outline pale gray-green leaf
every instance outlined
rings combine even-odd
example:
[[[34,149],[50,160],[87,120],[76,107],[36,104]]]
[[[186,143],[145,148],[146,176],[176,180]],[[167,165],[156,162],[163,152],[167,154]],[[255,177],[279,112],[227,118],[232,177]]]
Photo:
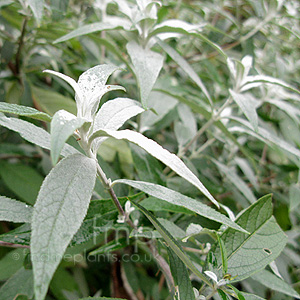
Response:
[[[233,185],[235,185],[238,190],[248,199],[250,203],[254,203],[257,200],[252,191],[247,185],[237,174],[234,170],[221,163],[216,160],[213,159],[213,161],[217,166],[222,173],[230,180]]]
[[[141,101],[143,107],[147,107],[147,101],[150,93],[155,83],[163,65],[163,61],[164,59],[162,55],[158,53],[154,52],[149,49],[144,48],[133,41],[130,41],[126,46],[129,55],[133,64],[138,83],[139,84]]]
[[[108,30],[121,29],[126,28],[128,31],[130,27],[130,21],[129,23],[126,19],[116,18],[111,18],[111,17],[108,19],[112,22],[111,23],[103,22],[98,22],[90,24],[84,25],[59,38],[54,41],[54,43],[58,43],[66,41],[71,39],[77,37],[99,31]]]
[[[259,272],[250,277],[257,281],[261,284],[275,291],[280,292],[289,296],[293,297],[300,300],[300,296],[290,285],[280,278],[272,273],[266,270],[263,270]]]
[[[120,128],[127,120],[143,112],[144,110],[139,102],[128,98],[117,98],[104,103],[101,107],[96,115],[94,120],[93,131],[94,132],[101,129],[105,129],[116,130]],[[99,138],[93,143],[96,143],[95,148],[98,148],[99,144],[106,138]]]
[[[290,207],[290,211],[294,211],[300,204],[300,186],[297,184],[293,184],[295,185],[291,185],[289,189],[289,195]]]
[[[51,121],[51,117],[47,114],[35,109],[31,107],[24,106],[10,103],[2,102],[0,102],[0,112],[14,114],[22,116],[24,116],[36,119],[38,120],[50,122]]]
[[[234,161],[236,162],[239,167],[243,172],[247,178],[256,190],[260,189],[259,188],[258,185],[258,181],[256,176],[253,170],[250,165],[250,163],[246,159],[238,157],[235,157]]]
[[[218,203],[200,181],[195,175],[183,162],[180,158],[165,149],[153,140],[149,139],[141,134],[130,130],[115,131],[109,130],[99,130],[91,136],[90,142],[97,137],[106,136],[112,137],[118,139],[124,139],[135,144],[139,146],[145,150],[150,154],[162,162],[179,175],[188,181],[195,186],[211,201],[218,207],[219,207]]]
[[[65,251],[72,238],[79,228],[86,214],[95,183],[96,175],[96,161],[80,154],[74,154],[64,159],[55,166],[46,178],[40,190],[37,201],[34,207],[32,219],[31,252],[31,259],[33,264],[36,300],[43,300],[47,292],[48,286],[55,271],[60,262]]]
[[[37,24],[40,25],[41,20],[43,16],[44,4],[44,0],[29,0],[27,1],[33,13],[33,14],[37,21]]]
[[[242,292],[240,293],[244,296],[245,300],[267,300],[264,298],[262,298],[256,295]]]
[[[253,127],[254,131],[258,131],[258,118],[256,110],[259,104],[257,100],[255,100],[251,94],[245,94],[237,93],[233,90],[229,90],[230,93],[235,102],[236,102],[242,111],[250,122]]]
[[[300,91],[295,88],[292,86],[279,79],[274,78],[269,76],[261,75],[257,75],[253,76],[247,76],[245,79],[245,81],[241,91],[244,91],[252,87],[254,85],[252,84],[261,83],[266,83],[278,85],[288,89],[299,94],[300,94]]]
[[[30,223],[31,221],[32,211],[32,207],[22,202],[2,196],[0,196],[0,220],[2,221],[6,221],[18,223]]]
[[[129,185],[146,193],[152,196],[166,201],[174,205],[184,207],[202,216],[215,221],[226,225],[238,231],[247,232],[241,227],[229,219],[229,218],[210,207],[201,203],[201,202],[174,191],[162,186],[155,184],[146,182],[136,181],[124,179],[120,179],[113,182],[113,184],[119,183],[123,183]]]
[[[264,142],[271,142],[271,144],[274,144],[286,151],[290,153],[299,157],[300,157],[300,151],[292,145],[288,143],[281,138],[275,135],[268,130],[259,126],[258,128],[258,132],[257,133],[253,131],[252,132],[252,127],[250,123],[243,119],[234,117],[236,118],[232,118],[237,121],[247,127],[248,128],[243,128],[239,126],[235,126],[230,128],[231,133],[232,132],[243,132],[253,136]]]
[[[158,39],[158,43],[167,54],[180,66],[183,70],[198,86],[202,91],[209,101],[212,106],[212,102],[213,103],[209,93],[202,81],[198,75],[190,65],[176,50],[171,47],[166,43]]]
[[[51,70],[45,70],[42,72],[47,73],[48,73],[56,76],[62,79],[68,83],[74,90],[79,99],[82,99],[83,97],[82,91],[81,90],[77,82],[72,78],[66,75],[59,72],[58,72]]]
[[[177,19],[171,19],[164,21],[154,26],[153,31],[148,36],[152,36],[163,33],[167,33],[172,32],[182,34],[188,34],[191,32],[198,32],[202,31],[202,30],[205,25],[205,23],[197,24],[198,25],[188,23],[184,21]]]
[[[0,125],[19,133],[21,136],[23,138],[29,142],[37,145],[43,148],[50,150],[51,148],[51,141],[50,143],[51,138],[49,133],[43,129],[33,124],[23,120],[15,118],[9,118],[0,113]],[[78,152],[76,149],[69,145],[65,144],[61,152],[62,156],[67,156]]]
[[[246,229],[251,234],[245,234],[241,232],[235,231],[230,228],[225,231],[221,237],[223,239],[227,252],[228,269],[227,272],[233,276],[238,276],[234,281],[239,281],[244,279],[265,268],[270,263],[275,260],[284,248],[287,242],[287,237],[281,229],[272,215],[272,202],[271,195],[265,195],[240,214],[236,221],[238,225]],[[222,261],[221,252],[218,244],[214,252],[217,262],[219,272],[221,273]]]
[[[60,110],[55,113],[51,122],[51,154],[52,162],[55,166],[59,158],[61,151],[69,137],[73,134],[75,130],[83,126],[87,121],[87,120],[77,117],[70,113],[64,110]]]

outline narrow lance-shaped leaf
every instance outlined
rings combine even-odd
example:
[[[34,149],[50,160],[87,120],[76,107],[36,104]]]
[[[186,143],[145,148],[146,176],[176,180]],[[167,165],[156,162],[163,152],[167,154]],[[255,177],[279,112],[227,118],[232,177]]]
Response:
[[[72,238],[79,228],[86,214],[95,183],[96,175],[96,161],[80,154],[74,154],[64,159],[49,173],[44,182],[39,193],[34,209],[32,220],[31,251],[31,257],[33,265],[35,293],[36,300],[43,300],[47,292],[48,286],[55,271],[60,262],[65,251]]]
[[[44,2],[44,0],[28,0],[28,3],[33,13],[33,14],[37,21],[37,24],[40,25],[41,20],[43,16]]]
[[[84,25],[59,38],[54,41],[54,44],[66,41],[71,39],[77,37],[99,31],[108,30],[118,29],[122,29],[124,28],[129,29],[131,24],[127,20],[119,18],[111,20],[113,21],[117,21],[118,23],[111,24],[106,22],[98,22],[91,24]]]
[[[43,129],[33,124],[23,120],[14,118],[8,118],[4,116],[4,115],[0,113],[0,125],[19,133],[21,136],[23,138],[29,142],[37,145],[41,147],[50,150],[51,148],[50,139],[50,134]],[[61,153],[64,157],[79,152],[74,148],[67,144],[65,144]]]
[[[238,105],[247,118],[249,120],[255,131],[258,131],[258,118],[257,114],[256,109],[258,106],[258,101],[253,99],[253,96],[250,94],[243,94],[237,93],[233,90],[229,90],[230,93],[233,99]]]
[[[275,291],[280,292],[287,295],[297,299],[300,299],[300,295],[286,282],[277,276],[270,272],[266,270],[263,270],[253,275],[252,278],[260,283],[265,286]]]
[[[166,201],[172,204],[184,207],[202,216],[220,223],[222,223],[234,229],[242,232],[247,233],[248,232],[232,221],[227,217],[208,206],[203,204],[196,200],[181,194],[177,192],[162,186],[156,184],[145,182],[129,180],[124,179],[120,179],[113,182],[113,184],[120,183],[126,184],[131,186],[144,192],[152,196]]]
[[[266,195],[253,204],[243,212],[237,219],[236,223],[250,232],[250,235],[246,235],[241,232],[235,231],[230,228],[225,231],[221,237],[224,242],[227,251],[228,273],[238,277],[233,281],[239,281],[247,278],[265,267],[270,263],[275,260],[284,248],[287,241],[287,237],[276,222],[275,218],[272,215],[272,204],[271,195]],[[218,244],[214,253],[216,257],[218,267],[215,271],[215,273],[220,272],[222,265],[222,260],[220,248]]]
[[[139,84],[140,90],[141,102],[143,107],[147,108],[147,101],[150,93],[156,81],[161,69],[163,65],[163,56],[158,53],[154,52],[149,49],[146,49],[136,43],[137,42],[132,41],[127,44],[126,48],[133,64],[136,76]]]
[[[254,203],[257,200],[252,191],[242,179],[237,175],[235,171],[223,164],[214,159],[211,160],[217,165],[217,166],[221,172],[225,174],[225,175],[238,190],[247,198],[250,203]]]
[[[177,242],[172,236],[160,223],[155,217],[155,216],[140,205],[134,202],[131,203],[136,207],[142,212],[144,213],[149,220],[154,226],[160,234],[161,234],[165,241],[188,268],[204,282],[208,285],[211,286],[211,285],[208,279],[197,269],[193,263],[189,258],[183,251],[180,246]]]
[[[88,123],[88,121],[82,118],[78,118],[72,114],[64,110],[60,110],[55,113],[51,122],[51,153],[52,163],[55,165],[59,158],[60,153],[62,149],[69,137],[73,134],[75,130],[81,127],[86,123]]]
[[[32,211],[32,207],[22,202],[2,196],[0,196],[0,220],[2,221],[6,221],[18,223],[27,223],[31,222]]]
[[[107,130],[99,130],[92,135],[90,139],[90,144],[96,137],[107,136],[112,137],[118,139],[124,139],[135,144],[139,146],[145,150],[150,154],[156,158],[161,161],[179,175],[188,181],[195,186],[211,201],[218,207],[219,207],[218,203],[200,181],[195,175],[183,162],[180,158],[166,150],[153,140],[149,139],[141,134],[140,133],[128,130],[117,131]]]
[[[212,107],[213,103],[212,100],[208,92],[202,81],[198,75],[186,60],[175,50],[167,44],[164,42],[158,39],[158,43],[162,48],[183,70],[198,86],[203,92],[209,101],[209,102]]]
[[[144,110],[139,102],[128,98],[117,98],[104,103],[101,107],[97,113],[94,120],[93,128],[93,132],[102,129],[116,130],[120,128],[127,120],[143,112]],[[95,145],[94,148],[98,148],[99,144],[106,138],[99,138],[94,141]]]
[[[253,76],[247,76],[245,79],[243,87],[242,86],[241,91],[244,91],[250,88],[256,83],[266,83],[278,85],[286,88],[290,90],[299,94],[300,94],[300,91],[295,88],[292,86],[279,79],[274,78],[269,76],[261,75],[257,75]]]
[[[271,142],[271,143],[288,152],[299,157],[300,157],[300,151],[292,145],[280,138],[266,129],[259,126],[258,129],[258,133],[254,132],[250,123],[247,121],[243,119],[234,117],[233,119],[247,127],[248,128],[245,128],[238,126],[231,127],[230,130],[232,132],[243,132],[253,136],[264,142]]]
[[[0,112],[14,114],[22,116],[24,116],[36,119],[38,120],[50,122],[52,117],[45,113],[35,109],[31,107],[24,106],[10,103],[0,102]]]
[[[151,33],[149,33],[148,38],[163,33],[170,33],[170,32],[182,34],[189,34],[190,32],[194,32],[201,31],[205,25],[205,23],[202,23],[194,25],[178,19],[170,19],[156,25]]]

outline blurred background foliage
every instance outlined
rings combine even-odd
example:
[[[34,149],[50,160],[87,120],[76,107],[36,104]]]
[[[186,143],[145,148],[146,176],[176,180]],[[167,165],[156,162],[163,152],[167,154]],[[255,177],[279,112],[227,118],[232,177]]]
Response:
[[[164,147],[180,156],[220,203],[236,215],[263,195],[272,193],[275,218],[288,237],[287,246],[276,261],[278,272],[296,291],[300,292],[300,233],[299,229],[300,205],[299,149],[300,143],[300,97],[294,89],[300,90],[300,2],[291,0],[281,1],[270,0],[157,1],[145,17],[134,1],[80,0],[19,1],[1,0],[0,5],[0,40],[1,52],[0,101],[34,107],[51,115],[61,108],[76,114],[73,90],[61,80],[42,73],[44,69],[56,70],[76,79],[84,71],[98,64],[111,63],[124,68],[112,75],[109,82],[124,86],[127,92],[113,91],[103,97],[101,103],[118,96],[141,100],[149,110],[123,127],[134,129],[155,140]],[[129,299],[168,299],[168,291],[164,278],[152,258],[148,261],[102,260],[93,259],[88,253],[95,248],[88,215],[84,227],[68,250],[73,260],[61,263],[51,283],[48,299],[76,299],[88,296],[111,296]],[[43,179],[52,167],[48,152],[26,142],[16,133],[0,126],[0,194],[33,205]],[[125,142],[109,139],[99,148],[100,164],[111,179],[130,178],[161,184],[202,201],[207,201],[196,189],[140,149]],[[14,299],[23,277],[31,278],[28,272],[27,248],[13,248],[0,247],[0,280],[13,290],[11,297],[0,293],[0,299]],[[152,52],[160,53],[165,61],[153,88],[148,77],[143,83],[127,43],[133,41],[142,46],[147,44]],[[191,222],[210,229],[218,228],[218,223],[171,208],[163,209],[154,199],[146,198],[144,206],[158,217],[168,221],[170,230],[185,230]],[[285,289],[274,290],[257,275],[240,282],[237,288],[267,299],[294,299]],[[30,228],[1,221],[1,240],[27,247]],[[108,253],[103,242],[108,234],[104,227],[110,223],[117,231],[116,214],[109,205],[103,208],[104,218],[97,219],[97,245],[102,247],[99,253]],[[132,251],[132,247],[111,237],[113,254],[119,257]],[[208,234],[195,237],[193,244],[204,248],[207,242],[213,242]],[[99,184],[94,198],[110,198]],[[116,188],[119,196],[126,196],[133,191],[121,186]],[[145,91],[148,83],[152,91],[149,96],[141,99],[141,90]],[[21,291],[25,295],[16,299],[31,299],[33,293]],[[245,90],[241,84],[249,74],[250,82]],[[29,120],[39,126],[49,129],[45,122]],[[145,218],[139,216],[141,225],[152,226]],[[203,265],[205,259],[195,252],[195,259]],[[167,20],[185,21],[180,26],[176,23],[163,24]],[[139,245],[142,252],[147,259],[147,250]],[[268,76],[257,81],[252,79],[256,76]],[[201,286],[194,279],[193,286]],[[76,146],[75,139],[68,142]],[[76,256],[80,254],[81,258],[77,263]],[[168,25],[168,34],[163,30]],[[9,286],[12,277],[15,283]]]

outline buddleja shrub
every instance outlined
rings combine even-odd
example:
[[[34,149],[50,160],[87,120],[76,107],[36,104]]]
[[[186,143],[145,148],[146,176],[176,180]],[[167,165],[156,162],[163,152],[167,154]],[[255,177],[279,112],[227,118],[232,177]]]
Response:
[[[38,300],[44,300],[55,273],[64,261],[66,254],[73,253],[74,246],[90,243],[88,247],[89,255],[95,255],[134,246],[151,255],[163,273],[167,286],[166,298],[190,300],[211,299],[263,299],[255,295],[241,292],[236,284],[247,278],[252,278],[270,288],[299,299],[298,293],[281,278],[274,261],[286,246],[288,239],[273,216],[272,197],[269,193],[258,200],[250,188],[235,171],[224,163],[224,157],[215,151],[205,156],[230,182],[230,189],[244,200],[236,203],[244,208],[236,217],[229,208],[215,199],[198,178],[193,158],[200,159],[200,170],[202,166],[201,154],[216,140],[225,141],[232,148],[227,157],[232,158],[239,150],[247,159],[236,157],[235,162],[256,189],[257,183],[248,161],[253,160],[254,152],[250,153],[242,134],[246,134],[284,151],[293,160],[300,157],[299,149],[274,134],[258,116],[259,96],[288,113],[297,121],[299,113],[296,107],[267,96],[276,90],[283,97],[299,100],[295,95],[298,90],[281,80],[253,72],[253,57],[247,54],[240,60],[229,57],[221,48],[201,33],[206,23],[191,24],[177,19],[161,21],[164,11],[158,16],[158,8],[162,6],[162,2],[146,0],[133,2],[121,0],[115,3],[123,17],[106,15],[108,1],[95,1],[93,9],[101,11],[103,21],[84,25],[55,40],[56,44],[99,31],[118,30],[128,39],[124,48],[129,57],[120,52],[111,39],[102,39],[101,43],[127,65],[137,81],[139,101],[128,98],[117,98],[100,105],[101,97],[111,91],[124,90],[128,86],[107,85],[108,78],[116,71],[123,70],[112,64],[97,65],[82,73],[77,81],[59,72],[46,70],[48,83],[51,77],[65,81],[74,89],[77,115],[63,109],[56,111],[53,116],[30,107],[0,101],[0,125],[18,133],[28,142],[50,151],[53,167],[42,183],[36,201],[25,199],[30,205],[4,196],[0,197],[0,220],[25,224],[0,236],[1,245],[31,248],[21,254],[26,257],[24,265],[0,288],[0,300],[10,300],[17,296]],[[170,38],[176,39],[181,35],[202,41],[215,50],[220,57],[231,80],[216,103],[197,73],[180,53],[165,41]],[[134,116],[141,119],[145,114],[155,117],[155,109],[169,105],[163,115],[172,115],[173,106],[160,100],[163,94],[182,103],[175,109],[180,121],[175,121],[174,130],[179,152],[175,155],[141,133],[147,131],[149,123],[139,124],[136,131],[119,129]],[[136,166],[142,165],[137,176],[145,181],[125,179],[111,180],[106,163],[99,157],[103,144],[109,138],[131,142]],[[20,72],[20,54],[27,22],[32,12],[39,26],[42,22],[44,1],[20,1],[24,21],[16,60],[18,80],[26,87],[26,81]],[[177,89],[162,80],[151,95],[165,62],[166,53],[184,72],[185,86]],[[278,14],[284,3],[275,0],[264,4],[264,9],[252,1],[258,15],[265,18],[243,37],[239,43],[251,38]],[[127,234],[103,244],[101,238],[111,229],[118,229],[120,224]],[[28,49],[31,53],[36,52],[48,58],[48,52],[55,51],[50,47],[40,51],[41,42]],[[206,143],[197,149],[196,142],[202,134],[212,128]],[[35,120],[50,122],[50,133],[34,124]],[[67,3],[51,2],[51,10],[58,12]],[[195,113],[201,114],[206,120],[198,131]],[[218,184],[217,176],[209,174],[205,177],[211,179],[209,190]],[[123,197],[118,197],[117,189],[125,185],[129,187]],[[94,40],[83,39],[82,43],[93,50]],[[57,299],[76,299],[77,294],[57,296]],[[59,290],[65,290],[69,274],[63,273],[66,278]],[[184,226],[177,226],[178,215],[183,217]],[[126,287],[132,298],[136,297],[127,281]],[[296,184],[293,190],[295,199],[300,192]],[[62,99],[58,93],[53,93],[51,100]],[[33,86],[33,94],[43,93],[39,88]],[[183,185],[183,191],[174,191],[178,183]],[[207,198],[207,202],[196,198],[200,193]],[[1,177],[9,166],[4,164],[1,171]],[[7,116],[2,113],[18,115],[22,118]],[[8,38],[3,54],[10,46]],[[198,224],[199,217],[203,226],[209,221],[208,226],[203,227]],[[166,188],[166,174],[171,180]],[[207,11],[214,10],[210,5],[205,5]],[[178,80],[172,75],[168,75],[173,82]],[[166,166],[163,172],[158,161]],[[88,299],[109,299],[96,296]],[[184,190],[186,182],[191,192]],[[13,1],[7,1],[3,6],[10,5]],[[146,156],[141,148],[153,157]],[[159,211],[156,216],[149,211]],[[129,282],[130,275],[123,274]],[[71,143],[72,136],[78,143]],[[241,139],[237,139],[234,134],[240,135]],[[287,89],[295,93],[288,94]],[[260,88],[260,95],[255,88]]]
[[[145,111],[138,102],[128,98],[118,98],[108,101],[97,110],[101,97],[109,91],[124,88],[114,85],[106,85],[107,78],[118,68],[112,65],[99,65],[88,70],[80,76],[78,82],[63,74],[49,70],[44,71],[66,80],[74,89],[77,108],[77,116],[63,110],[57,111],[52,118],[48,115],[31,108],[10,104],[2,104],[1,110],[12,113],[51,122],[50,134],[44,130],[26,121],[1,115],[0,124],[19,133],[24,139],[43,148],[51,150],[51,156],[54,167],[42,183],[34,208],[17,201],[3,197],[0,202],[8,213],[2,213],[2,219],[14,222],[31,222],[31,231],[30,250],[33,269],[35,298],[39,300],[44,299],[52,277],[72,239],[82,224],[87,213],[97,177],[109,193],[119,213],[119,222],[127,222],[132,230],[142,232],[129,217],[130,208],[124,210],[113,189],[115,184],[126,184],[156,198],[161,199],[170,204],[184,208],[204,217],[223,224],[228,227],[220,237],[217,232],[211,232],[219,241],[210,253],[206,272],[200,269],[192,261],[168,230],[151,213],[138,203],[132,201],[132,205],[144,213],[164,239],[169,248],[168,250],[171,269],[174,279],[169,281],[179,287],[178,294],[188,293],[187,299],[195,299],[186,268],[187,267],[214,292],[218,291],[221,295],[236,293],[242,300],[244,296],[229,284],[231,279],[240,280],[248,277],[258,270],[262,269],[279,255],[286,243],[286,237],[272,216],[271,195],[261,198],[241,214],[235,222],[207,205],[162,186],[147,182],[119,179],[112,182],[106,175],[97,161],[97,151],[102,142],[109,137],[126,140],[139,146],[197,188],[219,208],[218,203],[182,160],[162,147],[154,141],[137,132],[129,130],[118,130],[128,119]],[[73,135],[83,151],[83,154],[65,142]],[[203,229],[191,224],[188,230],[190,237]],[[65,157],[57,164],[60,156]]]

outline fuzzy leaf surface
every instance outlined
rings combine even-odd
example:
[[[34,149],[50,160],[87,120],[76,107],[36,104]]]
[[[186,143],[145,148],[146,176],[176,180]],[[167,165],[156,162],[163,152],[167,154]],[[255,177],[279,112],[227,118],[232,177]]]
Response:
[[[94,123],[93,132],[103,129],[116,130],[120,128],[126,121],[135,116],[143,112],[144,110],[139,102],[128,98],[117,98],[106,102],[103,104],[97,113],[95,117]],[[105,138],[98,138],[94,143],[96,144],[95,147],[98,147],[99,145]]]
[[[52,163],[55,165],[59,158],[61,151],[69,137],[73,134],[75,130],[83,126],[88,121],[82,118],[78,118],[72,114],[64,110],[60,110],[55,113],[51,122],[51,153]]]
[[[30,223],[31,221],[32,211],[32,207],[22,202],[2,196],[0,196],[0,220],[2,221],[6,221],[18,223]]]
[[[113,184],[119,183],[123,183],[129,185],[146,193],[152,196],[166,201],[171,204],[187,208],[187,209],[207,218],[224,224],[234,229],[239,231],[246,232],[244,229],[232,221],[227,217],[208,206],[203,204],[196,200],[181,194],[177,192],[162,186],[155,184],[146,182],[136,181],[124,179],[120,179],[113,182]]]
[[[163,64],[163,56],[160,54],[144,48],[133,41],[130,41],[126,47],[134,67],[136,76],[139,84],[140,90],[141,104],[142,102],[143,107],[147,107],[147,101],[150,93],[162,68]]]
[[[0,113],[0,125],[16,132],[20,134],[22,138],[23,138],[29,142],[37,145],[43,148],[50,150],[51,146],[50,140],[51,140],[49,133],[43,129],[33,124],[23,120],[15,118],[9,118]],[[79,153],[76,149],[71,146],[66,144],[63,148],[61,152],[63,156],[67,156],[72,154]]]
[[[51,121],[51,117],[47,114],[31,107],[24,106],[10,103],[0,102],[0,112],[14,114],[22,116],[24,116],[36,119],[38,120],[50,122]]]
[[[86,214],[95,183],[96,173],[96,161],[80,154],[74,154],[64,159],[53,168],[46,178],[39,193],[34,209],[32,220],[31,251],[31,257],[33,265],[35,288],[35,295],[37,300],[44,300],[49,284],[54,273],[61,260],[64,253],[72,238],[80,227]]]
[[[195,186],[212,202],[219,208],[219,204],[195,175],[183,162],[179,157],[165,149],[153,140],[149,139],[141,134],[130,130],[115,131],[109,130],[100,130],[91,135],[90,142],[97,137],[105,136],[112,137],[119,140],[123,139],[133,143],[139,146],[145,150],[150,154],[162,162],[179,175]]]

